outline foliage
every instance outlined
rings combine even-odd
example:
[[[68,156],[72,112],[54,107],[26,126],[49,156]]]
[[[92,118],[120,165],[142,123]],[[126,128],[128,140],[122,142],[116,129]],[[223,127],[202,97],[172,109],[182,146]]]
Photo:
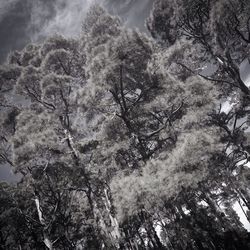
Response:
[[[238,201],[249,221],[249,216],[241,204],[250,209],[249,172],[247,167],[249,148],[245,132],[248,117],[249,89],[240,78],[238,64],[243,59],[248,48],[249,1],[241,1],[238,6],[235,1],[208,1],[156,0],[147,24],[153,38],[122,26],[118,17],[111,16],[98,5],[93,5],[87,14],[80,38],[68,39],[58,35],[49,38],[40,45],[31,44],[21,51],[11,53],[5,65],[0,67],[0,84],[1,132],[0,157],[1,163],[10,165],[17,172],[22,174],[21,180],[14,186],[2,182],[0,195],[1,209],[0,221],[1,229],[0,240],[1,248],[12,249],[195,249],[248,249],[249,237],[232,206]],[[219,107],[223,97],[227,97],[235,91],[238,104],[227,113],[223,112]],[[208,77],[200,68],[216,63],[215,70]]]

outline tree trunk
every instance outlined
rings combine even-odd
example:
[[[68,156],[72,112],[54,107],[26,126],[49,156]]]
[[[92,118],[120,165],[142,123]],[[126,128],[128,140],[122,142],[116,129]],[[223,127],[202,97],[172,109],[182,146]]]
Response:
[[[47,234],[45,226],[46,227],[45,221],[43,217],[42,211],[40,206],[40,202],[38,196],[35,197],[35,202],[38,215],[39,219],[40,222],[43,227],[43,241],[46,246],[49,250],[53,250],[53,244],[49,238],[49,236]]]

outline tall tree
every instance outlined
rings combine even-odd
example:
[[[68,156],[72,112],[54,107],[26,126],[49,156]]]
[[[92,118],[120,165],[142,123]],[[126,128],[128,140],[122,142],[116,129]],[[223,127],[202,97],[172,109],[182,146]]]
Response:
[[[240,46],[239,39],[243,40],[241,22],[246,21],[235,9],[229,9],[227,19],[235,12],[241,23],[234,30],[239,36],[233,43],[221,45],[214,37],[219,29],[210,17],[216,11],[209,1],[186,2],[179,0],[171,4],[167,1],[155,1],[154,8],[148,23],[151,32],[156,41],[136,30],[131,30],[122,26],[119,18],[111,16],[97,4],[91,7],[83,24],[81,38],[67,39],[59,35],[49,38],[39,45],[29,45],[22,51],[12,53],[5,65],[1,66],[0,82],[1,115],[1,161],[11,166],[23,175],[16,187],[1,183],[1,199],[4,205],[0,217],[1,229],[0,239],[1,247],[12,249],[192,249],[247,249],[248,236],[233,209],[233,205],[236,201],[249,206],[248,172],[242,161],[248,157],[247,144],[244,134],[244,125],[238,121],[246,116],[248,95],[242,86],[234,67],[240,60],[234,59],[228,64],[228,52],[231,58],[237,55],[235,45]],[[229,93],[215,83],[222,83],[223,75],[237,85],[243,98],[239,106],[227,114],[217,110],[221,96]],[[207,76],[195,68],[213,61],[221,64],[211,76]],[[218,1],[221,12],[226,13],[226,1]],[[205,34],[206,43],[190,28]],[[223,46],[227,51],[214,53],[215,46]],[[245,49],[244,45],[239,52],[239,59]],[[173,9],[177,14],[173,17],[169,16]],[[168,30],[163,25],[166,20]],[[246,2],[242,1],[243,6],[248,6]],[[20,221],[14,221],[19,215]]]

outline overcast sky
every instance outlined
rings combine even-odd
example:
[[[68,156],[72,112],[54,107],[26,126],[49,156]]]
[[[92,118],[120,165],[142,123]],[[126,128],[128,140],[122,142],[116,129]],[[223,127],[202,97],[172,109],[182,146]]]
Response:
[[[44,38],[55,33],[60,33],[67,36],[71,36],[79,34],[81,26],[81,22],[89,5],[90,1],[86,0],[12,0],[0,0],[0,59],[2,63],[8,52],[15,49],[22,49],[27,43],[40,41]]]
[[[119,14],[127,26],[136,26],[143,30],[145,18],[148,16],[153,0],[0,0],[0,62],[4,61],[9,51],[23,48],[27,43],[40,41],[53,34],[58,33],[68,36],[76,36],[80,33],[82,21],[89,6],[94,2],[98,2],[104,5],[108,9],[110,13]]]

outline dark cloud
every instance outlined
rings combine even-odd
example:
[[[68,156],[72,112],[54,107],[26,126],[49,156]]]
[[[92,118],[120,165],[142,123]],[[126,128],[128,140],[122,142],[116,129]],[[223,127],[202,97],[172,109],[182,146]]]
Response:
[[[0,3],[1,9],[2,10],[0,20],[0,61],[2,62],[5,58],[8,52],[15,49],[19,49],[23,47],[29,40],[26,34],[26,28],[29,22],[29,17],[27,9],[28,9],[27,1],[17,1],[12,3],[9,5],[5,5],[2,3]]]

